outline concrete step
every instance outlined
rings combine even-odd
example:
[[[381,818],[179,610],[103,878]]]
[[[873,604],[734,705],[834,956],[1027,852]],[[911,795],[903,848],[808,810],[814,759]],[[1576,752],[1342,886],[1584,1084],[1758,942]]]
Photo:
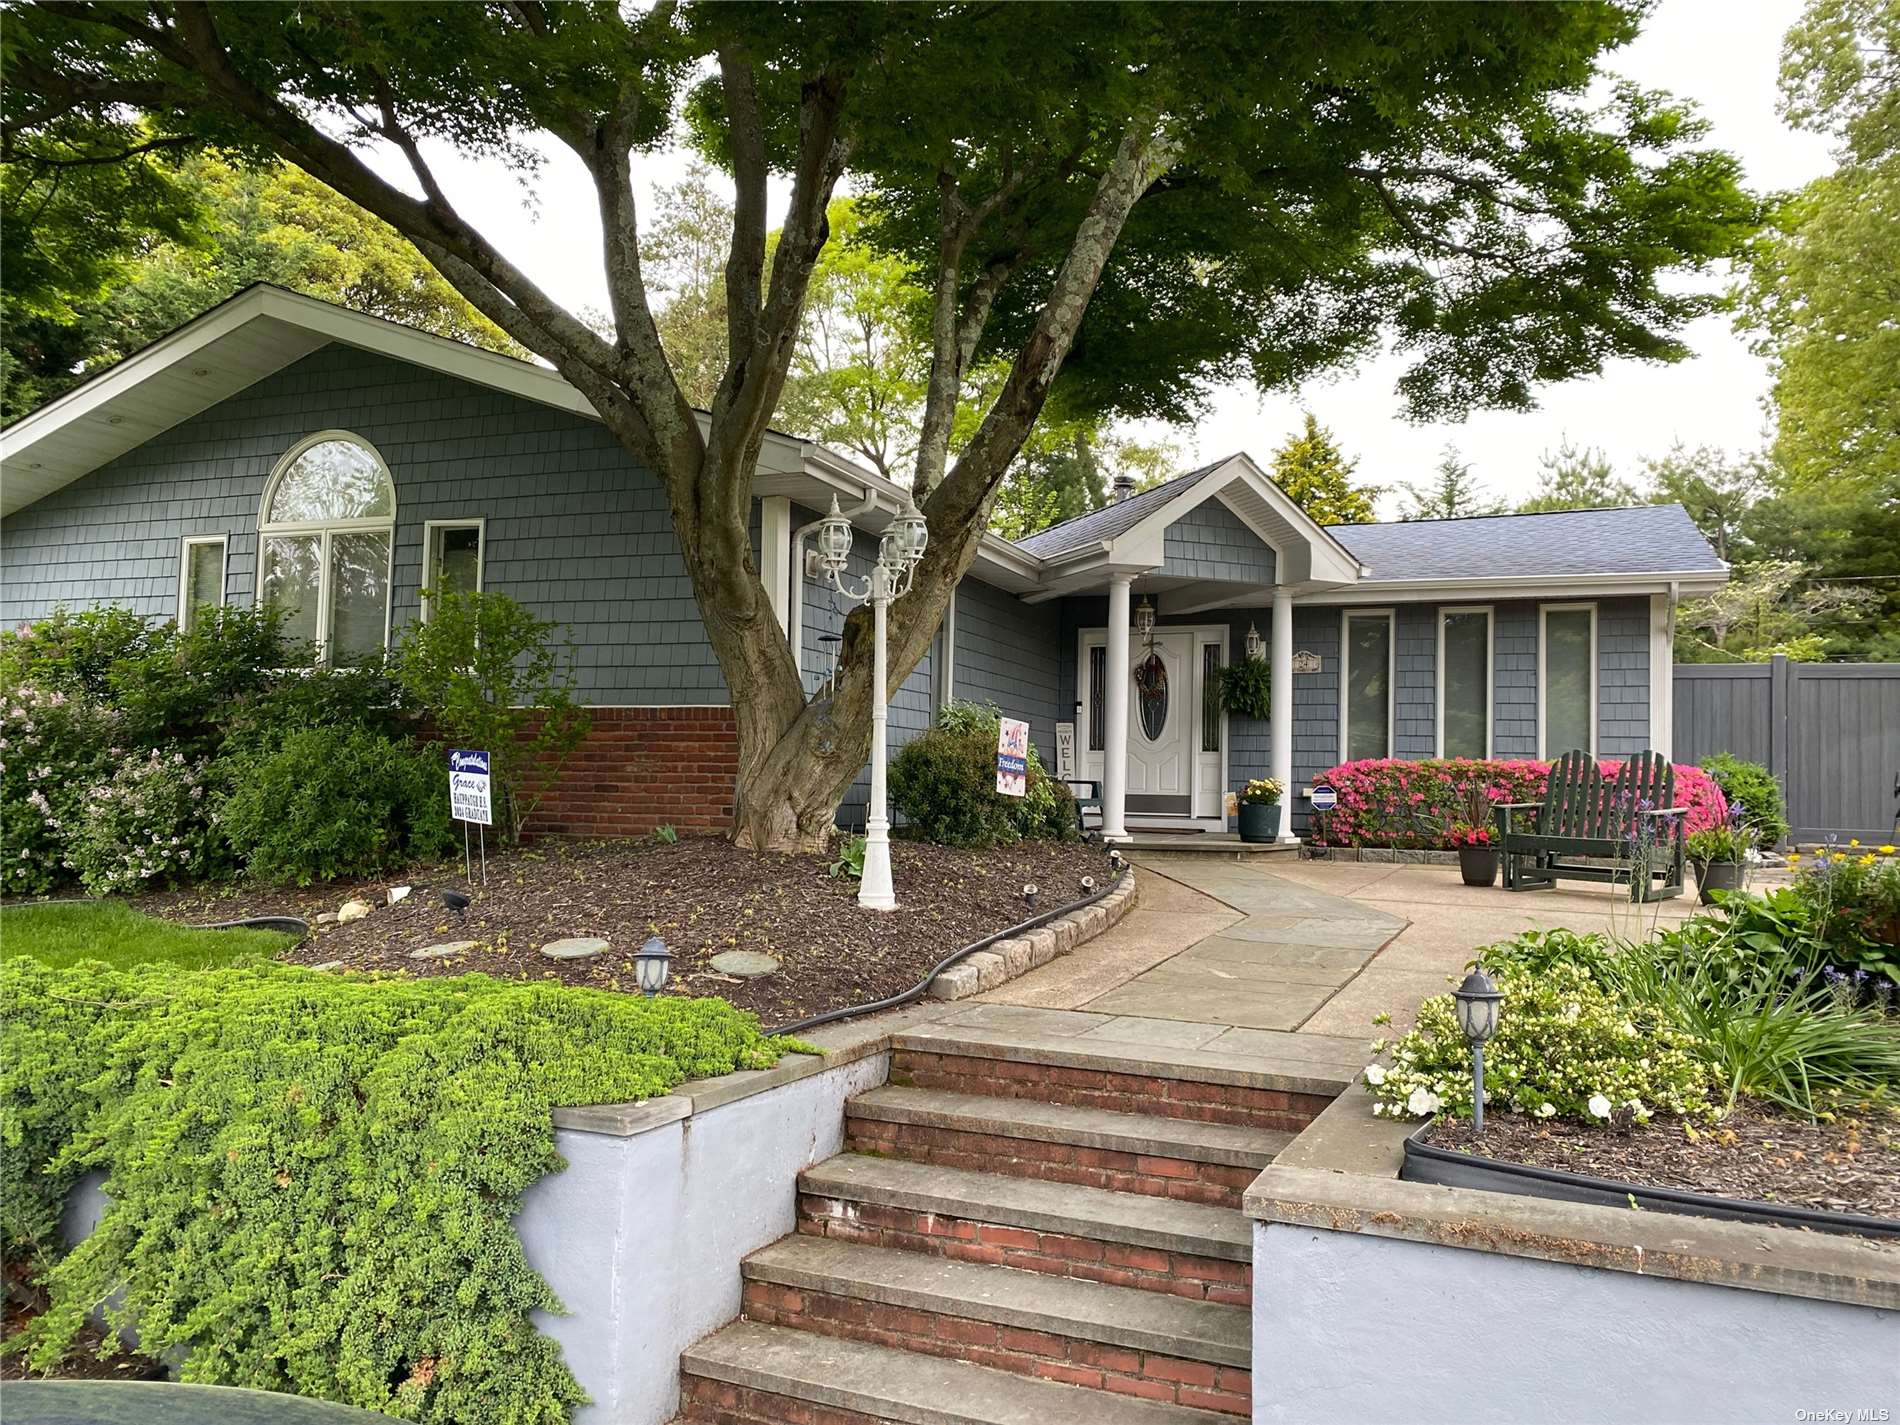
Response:
[[[1285,1132],[1149,1114],[1125,1113],[1042,1101],[884,1085],[847,1104],[846,1149],[910,1158],[922,1161],[1238,1208],[1244,1189],[1293,1136]]]
[[[891,1158],[846,1153],[806,1170],[800,1177],[799,1231],[805,1234],[1059,1275],[1236,1305],[1250,1301],[1252,1240],[1249,1220],[1229,1208]]]
[[[693,1425],[714,1421],[766,1425],[807,1418],[845,1422],[895,1422],[899,1425],[1214,1425],[1232,1416],[1021,1376],[968,1363],[740,1320],[696,1344],[682,1356],[682,1420]]]
[[[1214,1371],[1184,1371],[1186,1362],[1245,1371],[1250,1360],[1250,1312],[1245,1308],[1146,1292],[1111,1285],[794,1234],[755,1253],[743,1263],[748,1317],[820,1331],[862,1319],[869,1328],[895,1337],[881,1343],[941,1354],[977,1347],[962,1358],[1031,1374],[1050,1359],[1092,1376],[1075,1382],[1099,1385],[1102,1373],[1174,1382],[1189,1374],[1213,1388]],[[824,1298],[863,1305],[863,1312],[832,1312],[820,1308]],[[988,1326],[987,1332],[934,1330],[947,1321]],[[771,1317],[754,1312],[755,1289],[758,1303]]]

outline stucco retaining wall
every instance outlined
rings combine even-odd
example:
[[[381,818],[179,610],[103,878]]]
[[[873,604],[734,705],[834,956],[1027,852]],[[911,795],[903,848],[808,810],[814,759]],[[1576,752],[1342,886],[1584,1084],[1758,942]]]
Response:
[[[1272,1383],[1254,1395],[1254,1422],[1446,1422],[1451,1425],[1493,1421],[1708,1422],[1881,1419],[1852,1412],[1900,1409],[1900,1313],[1834,1302],[1290,1224],[1254,1223],[1253,1379]]]
[[[741,1301],[740,1259],[795,1229],[795,1179],[803,1168],[841,1152],[845,1100],[886,1080],[889,1053],[879,1052],[774,1086],[701,1107],[692,1090],[642,1106],[655,1122],[587,1129],[557,1126],[556,1145],[569,1165],[530,1188],[515,1222],[529,1259],[568,1309],[568,1315],[538,1317],[538,1327],[562,1345],[566,1360],[594,1403],[575,1412],[572,1425],[663,1425],[677,1409],[679,1356],[693,1342],[738,1315]]]

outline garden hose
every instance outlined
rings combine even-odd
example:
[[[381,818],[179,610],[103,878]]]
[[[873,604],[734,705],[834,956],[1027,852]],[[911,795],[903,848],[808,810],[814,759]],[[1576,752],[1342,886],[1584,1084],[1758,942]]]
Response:
[[[1132,874],[1132,867],[1125,865],[1119,875],[1080,900],[1041,912],[1025,921],[969,944],[943,959],[916,986],[884,999],[828,1011],[787,1025],[768,1028],[764,1033],[775,1036],[796,1034],[841,1020],[900,1007],[922,996],[941,973],[971,955],[1000,941],[1028,933],[1063,915],[1092,904],[1106,896]]]
[[[193,925],[189,928],[203,930],[250,929],[267,930],[296,935],[298,944],[308,937],[311,928],[309,923],[300,918],[289,916],[262,916]]]

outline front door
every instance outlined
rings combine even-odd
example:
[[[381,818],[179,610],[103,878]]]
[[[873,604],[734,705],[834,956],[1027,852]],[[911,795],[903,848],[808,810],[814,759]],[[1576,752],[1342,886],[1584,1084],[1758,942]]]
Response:
[[[1126,811],[1132,817],[1179,820],[1219,816],[1219,766],[1209,776],[1201,775],[1202,743],[1207,737],[1203,704],[1203,645],[1220,636],[1192,628],[1157,628],[1151,640],[1130,634],[1131,679],[1125,693],[1128,700]],[[1086,777],[1102,780],[1105,738],[1103,698],[1110,690],[1094,686],[1106,669],[1106,632],[1092,631],[1083,637],[1081,666]]]

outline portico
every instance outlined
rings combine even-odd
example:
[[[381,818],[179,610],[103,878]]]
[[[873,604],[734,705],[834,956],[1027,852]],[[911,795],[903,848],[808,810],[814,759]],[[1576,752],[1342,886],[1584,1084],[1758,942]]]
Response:
[[[1337,539],[1305,515],[1246,455],[1236,455],[1145,492],[1122,491],[1111,505],[1023,543],[1048,566],[1043,589],[1026,597],[1030,603],[1061,599],[1075,632],[1073,678],[1078,777],[1101,783],[1103,838],[1122,842],[1141,829],[1223,829],[1225,795],[1247,776],[1272,775],[1291,788],[1293,781],[1293,608],[1297,597],[1350,587],[1366,572]],[[1219,669],[1250,655],[1269,660],[1270,706],[1266,722],[1232,713],[1218,696]],[[1282,818],[1281,839],[1296,841],[1290,813]]]

